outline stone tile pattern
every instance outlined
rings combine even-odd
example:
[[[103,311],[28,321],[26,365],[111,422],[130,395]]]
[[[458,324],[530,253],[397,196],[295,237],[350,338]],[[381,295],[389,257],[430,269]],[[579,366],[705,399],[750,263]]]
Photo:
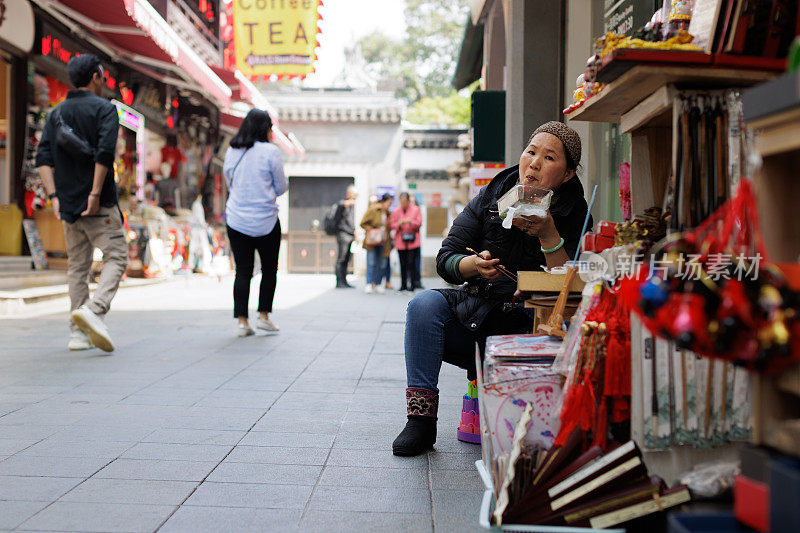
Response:
[[[483,488],[473,465],[481,448],[455,440],[466,373],[445,364],[440,383],[439,441],[435,450],[416,458],[393,457],[390,443],[405,423],[403,333],[408,294],[367,295],[357,290],[332,290],[333,276],[280,275],[273,318],[282,327],[279,334],[238,339],[230,315],[232,278],[194,277],[120,291],[107,320],[118,349],[109,357],[99,351],[67,352],[67,312],[29,318],[0,320],[0,512],[0,530],[107,531],[478,531],[477,514]],[[257,295],[258,276],[253,282],[251,309]]]

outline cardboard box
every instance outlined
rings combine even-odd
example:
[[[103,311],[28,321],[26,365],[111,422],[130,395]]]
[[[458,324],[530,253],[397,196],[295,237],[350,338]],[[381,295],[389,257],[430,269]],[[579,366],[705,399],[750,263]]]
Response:
[[[770,533],[770,490],[767,484],[740,475],[735,477],[734,492],[734,514],[737,520],[753,528],[762,533]]]
[[[597,228],[596,233],[613,239],[616,235],[617,224],[610,222],[606,221],[598,222],[596,228]]]
[[[566,278],[566,274],[552,274],[541,271],[518,271],[518,289],[527,292],[560,292],[564,285]],[[585,285],[584,281],[577,275],[575,275],[570,286],[570,292],[581,292]]]
[[[61,254],[66,253],[66,248],[63,225],[61,221],[55,217],[53,210],[34,210],[33,217],[39,230],[41,239],[45,252]]]

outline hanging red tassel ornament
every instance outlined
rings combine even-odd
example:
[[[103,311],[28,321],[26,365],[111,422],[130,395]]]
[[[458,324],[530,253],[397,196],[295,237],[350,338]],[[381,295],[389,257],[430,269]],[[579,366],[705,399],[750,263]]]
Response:
[[[592,446],[598,446],[605,450],[607,444],[608,430],[608,401],[605,399],[601,399],[597,412],[597,417],[595,430],[593,436]]]
[[[593,442],[604,447],[607,437],[608,430],[607,393],[605,389],[605,378],[607,371],[607,361],[608,329],[606,323],[600,322],[597,327],[594,340],[594,358],[592,372],[592,383],[595,400],[592,412],[592,424],[587,431],[590,431],[593,437]],[[604,306],[606,321],[613,311],[612,297],[609,291],[604,292],[606,306]]]
[[[617,297],[615,312],[609,320],[608,325],[608,345],[606,350],[604,395],[610,400],[611,404],[610,420],[614,423],[619,423],[630,419],[631,373],[630,315],[628,310],[621,298]]]
[[[598,324],[587,319],[581,327],[582,338],[576,365],[574,382],[567,387],[560,416],[561,424],[559,432],[554,442],[554,446],[562,446],[577,426],[588,431],[594,417],[594,410],[595,402],[591,382],[591,369],[589,365],[591,361],[591,352],[593,348],[593,332]],[[590,318],[592,311],[588,311],[586,319]]]
[[[627,309],[622,302],[618,302],[614,313],[608,321],[608,345],[606,351],[606,361],[604,395],[613,397],[622,396],[630,396],[631,373],[630,366],[630,323]]]

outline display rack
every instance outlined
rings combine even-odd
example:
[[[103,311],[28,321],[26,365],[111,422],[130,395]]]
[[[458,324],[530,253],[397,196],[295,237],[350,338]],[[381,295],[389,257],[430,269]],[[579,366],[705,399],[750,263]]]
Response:
[[[704,90],[748,87],[775,77],[776,73],[770,70],[734,69],[728,68],[642,65],[633,67],[613,82],[606,85],[599,94],[590,98],[578,109],[567,115],[568,120],[619,123],[622,132],[631,134],[631,204],[634,213],[639,213],[654,205],[661,206],[667,181],[671,170],[672,150],[664,147],[672,147],[672,108],[676,97],[682,90]]]
[[[620,123],[622,132],[631,134],[631,200],[633,213],[640,213],[649,207],[662,205],[667,182],[672,169],[673,141],[673,108],[677,97],[686,91],[741,88],[752,86],[775,77],[776,73],[772,70],[722,68],[711,66],[640,65],[630,69],[566,117],[571,120]],[[660,450],[643,450],[647,464],[652,473],[672,483],[682,473],[696,464],[712,460],[736,459],[736,446],[728,445],[713,449],[700,449],[688,446],[678,446]],[[643,422],[642,379],[642,350],[632,338],[631,370],[632,380],[631,425],[633,438],[641,443]],[[771,228],[765,224],[764,230],[767,234]]]
[[[800,203],[800,114],[800,72],[791,73],[747,91],[743,95],[746,121],[749,129],[755,132],[755,147],[763,160],[763,165],[754,178],[764,241],[770,260],[794,266],[793,288],[800,291],[800,282],[797,278],[797,264],[800,259],[800,224],[796,219],[797,207]],[[754,431],[754,443],[767,445],[794,456],[800,455],[800,365],[796,365],[775,378],[754,375],[752,379]]]

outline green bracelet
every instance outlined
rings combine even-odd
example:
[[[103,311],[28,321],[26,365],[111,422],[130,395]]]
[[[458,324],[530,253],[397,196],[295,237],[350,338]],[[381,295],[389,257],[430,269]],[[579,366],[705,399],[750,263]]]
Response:
[[[545,249],[542,247],[540,247],[542,252],[546,254],[552,253],[558,250],[563,246],[565,241],[564,242],[563,236],[560,240],[559,244],[554,247],[550,249]]]

